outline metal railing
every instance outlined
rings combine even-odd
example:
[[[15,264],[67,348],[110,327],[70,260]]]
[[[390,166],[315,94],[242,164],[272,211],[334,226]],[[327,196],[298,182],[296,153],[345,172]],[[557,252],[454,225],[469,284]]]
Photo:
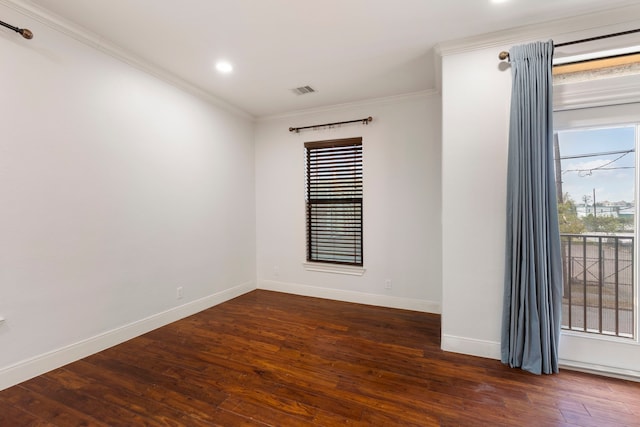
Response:
[[[564,282],[562,329],[629,338],[635,338],[634,318],[634,236],[625,234],[608,235],[604,234],[561,234]]]

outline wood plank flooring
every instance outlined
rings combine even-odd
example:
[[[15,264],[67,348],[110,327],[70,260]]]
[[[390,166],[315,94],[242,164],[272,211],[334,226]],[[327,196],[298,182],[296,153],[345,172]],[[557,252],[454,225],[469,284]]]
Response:
[[[640,425],[640,384],[563,370],[559,375],[540,377],[506,367],[497,361],[447,353],[440,351],[440,319],[437,315],[351,304],[263,291],[255,291],[92,356],[0,392],[0,426],[307,426],[353,425],[358,426],[595,426]]]

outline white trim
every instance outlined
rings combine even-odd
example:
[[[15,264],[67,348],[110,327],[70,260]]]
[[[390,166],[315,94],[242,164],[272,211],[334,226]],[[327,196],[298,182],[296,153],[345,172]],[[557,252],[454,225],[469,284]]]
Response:
[[[447,335],[443,334],[441,338],[441,349],[445,351],[481,357],[499,360],[501,359],[501,354],[500,343],[498,342]]]
[[[413,99],[428,98],[440,96],[440,91],[435,89],[429,89],[416,92],[370,99],[347,103],[338,104],[301,110],[297,110],[285,113],[275,115],[258,117],[255,122],[266,122],[315,114],[340,111],[356,108],[398,103]],[[375,124],[375,116],[374,121]]]
[[[102,52],[152,76],[162,80],[186,92],[196,96],[228,112],[245,119],[255,120],[254,116],[198,87],[190,83],[178,76],[108,41],[87,29],[74,24],[55,14],[33,4],[18,0],[0,0],[0,4],[13,10],[77,41]]]
[[[366,293],[305,285],[267,280],[258,280],[258,289],[267,290],[298,295],[369,305],[430,313],[437,314],[441,314],[441,304],[432,301]]]
[[[631,75],[576,83],[571,83],[554,85],[554,111],[560,111],[587,108],[616,105],[640,102],[640,87],[638,84],[638,75]]]
[[[582,372],[592,374],[616,378],[631,381],[640,382],[640,371],[634,370],[622,369],[609,366],[586,363],[572,360],[560,359],[559,362],[560,369],[564,369]]]
[[[202,298],[103,333],[55,350],[48,352],[0,369],[0,391],[47,372],[101,351],[181,319],[187,317],[256,289],[254,281],[237,286]]]
[[[634,5],[609,9],[597,12],[586,13],[572,18],[563,18],[546,22],[541,24],[535,24],[513,28],[441,43],[435,47],[437,55],[446,56],[488,48],[500,48],[510,44],[533,40],[546,40],[553,36],[555,43],[560,43],[592,36],[597,36],[618,31],[628,30],[630,26],[637,27],[638,19],[640,15],[640,6]],[[496,64],[498,61],[496,51]]]
[[[348,275],[361,276],[365,273],[366,269],[363,267],[350,266],[337,264],[331,264],[308,262],[304,262],[303,265],[304,269],[308,271],[322,272],[327,273]]]
[[[580,54],[572,56],[567,56],[559,58],[554,58],[552,62],[554,66],[594,60],[599,60],[599,59],[638,53],[640,50],[640,46],[635,45],[633,46],[629,46],[609,50],[605,50]]]

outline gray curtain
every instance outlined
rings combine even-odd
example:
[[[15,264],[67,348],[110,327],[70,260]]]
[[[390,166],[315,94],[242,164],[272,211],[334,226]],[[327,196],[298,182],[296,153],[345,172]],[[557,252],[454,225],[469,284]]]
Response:
[[[508,165],[507,200],[507,237],[504,300],[501,351],[502,362],[512,367],[517,367],[536,374],[558,373],[558,348],[561,322],[562,270],[553,157],[552,94],[552,70],[553,42],[538,42],[514,47],[509,51],[512,73],[512,89]]]

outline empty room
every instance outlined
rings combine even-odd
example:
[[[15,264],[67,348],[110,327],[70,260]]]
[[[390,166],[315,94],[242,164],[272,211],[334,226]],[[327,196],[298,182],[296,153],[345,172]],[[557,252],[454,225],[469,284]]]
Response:
[[[638,156],[640,140],[640,2],[627,0],[293,1],[277,0],[0,0],[0,426],[490,426],[631,426],[640,420],[640,331],[637,238]]]

